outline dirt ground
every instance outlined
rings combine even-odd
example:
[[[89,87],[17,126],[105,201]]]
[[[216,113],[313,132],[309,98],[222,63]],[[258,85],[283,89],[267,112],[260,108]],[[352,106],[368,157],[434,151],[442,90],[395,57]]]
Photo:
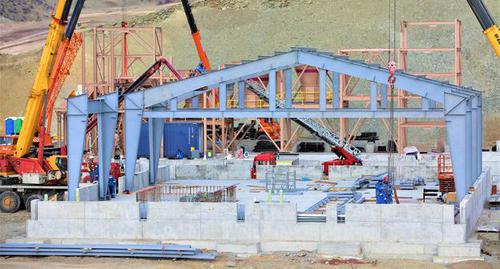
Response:
[[[171,269],[183,268],[188,269],[236,268],[247,269],[320,269],[324,268],[347,269],[421,269],[440,269],[444,268],[455,269],[493,269],[500,268],[500,261],[497,256],[488,256],[485,262],[479,261],[472,261],[462,262],[446,266],[426,261],[402,260],[349,260],[327,259],[312,253],[300,252],[298,253],[285,253],[247,257],[240,257],[229,254],[220,254],[215,261],[198,261],[118,258],[48,257],[0,257],[0,269],[19,269],[24,268],[28,269],[49,268],[53,269],[80,268],[95,269],[99,268],[114,269],[126,268]],[[8,214],[0,213],[0,242],[7,239],[25,237],[25,222],[30,216],[28,212],[22,211],[14,214]],[[490,247],[493,243],[499,249],[497,242],[490,242]],[[498,250],[494,255],[499,254]]]

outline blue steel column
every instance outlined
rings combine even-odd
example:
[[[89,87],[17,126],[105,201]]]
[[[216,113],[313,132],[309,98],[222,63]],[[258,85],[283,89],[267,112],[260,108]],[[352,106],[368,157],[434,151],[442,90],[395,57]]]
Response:
[[[226,107],[227,103],[226,99],[227,97],[227,84],[225,83],[220,83],[219,90],[219,107],[220,111],[226,111]]]
[[[468,187],[467,170],[468,168],[466,155],[468,154],[467,149],[467,142],[466,129],[467,127],[465,115],[467,111],[466,99],[465,98],[447,93],[445,93],[444,100],[445,118],[447,129],[447,136],[451,154],[456,191],[459,200],[463,199],[467,192]]]
[[[143,92],[139,92],[125,95],[125,142],[126,156],[125,175],[126,179],[125,184],[125,191],[130,192],[135,189],[134,182],[135,171],[141,128],[141,122],[143,115]]]
[[[430,105],[430,100],[428,98],[422,97],[421,100],[421,107],[423,111],[427,111],[430,109],[431,103]]]
[[[269,110],[271,111],[275,111],[276,109],[276,70],[271,70],[269,73],[268,92],[269,90]]]
[[[388,89],[388,85],[384,84],[382,84],[380,89],[381,101],[381,107],[385,109],[388,108],[388,94],[387,96]]]
[[[466,140],[466,178],[468,183],[467,187],[471,186],[474,181],[473,176],[474,168],[476,164],[473,163],[474,158],[473,155],[474,145],[473,137],[472,132],[473,134],[472,127],[472,102],[470,99],[466,101],[466,112],[465,116],[466,126],[465,132]]]
[[[245,92],[246,86],[245,81],[239,81],[238,84],[238,106],[240,109],[244,109],[245,107]]]
[[[195,97],[191,99],[192,101],[192,107],[195,108],[199,108],[199,100],[197,95],[196,97]]]
[[[292,69],[289,68],[284,70],[284,76],[285,82],[284,80],[285,92],[285,108],[290,109],[288,108],[292,108],[292,102],[293,104],[292,95]]]
[[[158,170],[160,154],[160,148],[163,131],[164,121],[162,118],[149,118],[149,149],[150,154],[149,163],[149,181],[150,185],[155,185],[157,181]],[[153,108],[153,111],[157,109]]]
[[[326,109],[326,70],[324,69],[320,69],[319,72],[319,107],[320,111],[325,111]]]
[[[68,174],[68,201],[76,201],[76,190],[79,186],[81,169],[85,140],[85,133],[88,116],[88,99],[87,95],[81,95],[75,97],[69,98],[67,102],[67,122],[66,126],[67,130],[67,138],[65,138],[67,142]]]
[[[333,98],[333,109],[338,109],[340,106],[340,101],[339,82],[339,73],[335,72],[332,72],[333,76],[332,80]]]
[[[482,172],[482,155],[483,135],[483,124],[482,119],[483,121],[482,114],[482,97],[483,96],[479,95],[475,98],[477,99],[477,104],[476,102],[477,107],[477,111],[478,111],[476,115],[477,117],[476,119],[478,128],[477,129],[478,133],[477,135],[479,151],[477,152],[478,156],[477,160],[478,162],[478,169],[479,169],[478,173],[481,174]]]
[[[478,156],[477,152],[482,150],[480,149],[478,142],[478,127],[479,129],[477,118],[478,109],[477,106],[477,98],[473,98],[472,100],[471,115],[472,126],[471,130],[472,134],[471,133],[472,143],[472,150],[471,154],[472,158],[472,182],[470,183],[474,183],[477,179],[479,175],[481,169],[478,165]]]
[[[99,159],[98,157],[99,169],[99,199],[105,201],[108,190],[108,184],[111,161],[113,157],[114,147],[114,139],[116,131],[116,127],[118,114],[118,93],[113,93],[100,97],[98,100],[90,102],[99,102],[99,112],[97,113],[98,125],[97,124],[98,132],[98,151]]]
[[[370,81],[370,110],[372,111],[376,111],[377,109],[377,83],[372,81],[371,83]]]

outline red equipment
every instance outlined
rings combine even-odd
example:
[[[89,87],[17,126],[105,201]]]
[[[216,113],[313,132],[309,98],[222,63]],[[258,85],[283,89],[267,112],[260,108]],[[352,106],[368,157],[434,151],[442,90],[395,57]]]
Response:
[[[256,166],[259,165],[276,165],[276,161],[278,158],[278,154],[274,152],[264,152],[255,156],[252,164],[251,173],[251,177],[252,179],[256,179]]]
[[[326,175],[330,174],[329,173],[329,168],[330,166],[343,165],[362,165],[362,161],[351,154],[341,147],[332,147],[332,152],[336,154],[338,157],[338,159],[327,161],[323,163],[323,173]]]
[[[438,174],[437,174],[439,182],[439,191],[444,193],[445,192],[454,192],[455,190],[454,177],[452,165],[450,156],[446,154],[440,154],[438,157]]]

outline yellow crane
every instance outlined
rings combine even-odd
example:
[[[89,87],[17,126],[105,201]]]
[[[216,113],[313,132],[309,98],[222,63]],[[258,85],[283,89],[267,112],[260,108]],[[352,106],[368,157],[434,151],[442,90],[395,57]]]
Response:
[[[59,0],[56,6],[55,13],[49,26],[49,31],[39,64],[32,89],[25,109],[23,125],[18,139],[14,156],[19,157],[23,157],[29,152],[32,145],[34,136],[37,130],[39,117],[42,112],[46,96],[49,88],[50,78],[50,72],[52,69],[57,51],[64,38],[65,22],[68,16],[69,10],[71,6],[71,1]]]
[[[494,19],[489,12],[482,0],[466,0],[474,13],[482,28],[485,35],[493,48],[495,52],[497,57],[500,57],[500,27],[496,23]]]

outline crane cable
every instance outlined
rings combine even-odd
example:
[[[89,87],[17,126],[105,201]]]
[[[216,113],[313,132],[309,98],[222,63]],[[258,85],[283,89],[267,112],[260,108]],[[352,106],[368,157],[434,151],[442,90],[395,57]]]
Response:
[[[387,81],[390,89],[390,97],[391,97],[389,109],[390,114],[389,118],[390,122],[391,139],[394,139],[395,124],[394,113],[394,91],[396,79],[395,73],[397,68],[396,61],[396,13],[396,0],[388,0],[388,62],[387,67],[389,72],[389,76]],[[388,149],[388,179],[393,188],[395,201],[399,205],[399,201],[395,185],[395,175],[394,171],[395,169],[393,155],[394,146],[391,146],[396,144],[394,140],[389,140],[393,142]],[[392,49],[391,46],[391,10],[392,12]]]

